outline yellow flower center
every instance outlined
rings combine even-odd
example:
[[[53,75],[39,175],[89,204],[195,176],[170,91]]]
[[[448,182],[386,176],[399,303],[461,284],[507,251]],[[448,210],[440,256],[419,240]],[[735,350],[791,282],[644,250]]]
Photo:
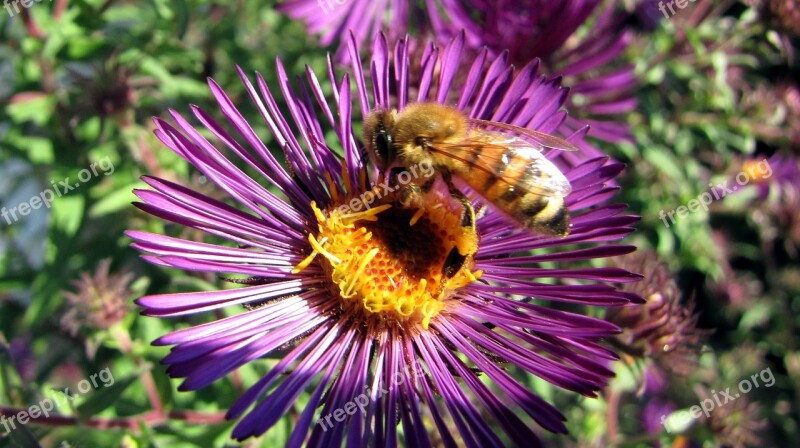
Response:
[[[441,312],[452,298],[452,292],[476,280],[481,275],[480,271],[472,272],[474,254],[477,249],[477,236],[473,228],[461,226],[461,206],[448,198],[441,201],[429,201],[418,210],[406,209],[388,203],[357,212],[346,206],[332,206],[324,211],[311,203],[318,222],[318,233],[308,235],[313,252],[294,268],[297,273],[317,259],[332,282],[333,290],[342,299],[343,309],[354,309],[384,320],[403,323],[420,324],[426,330],[431,319]],[[448,257],[454,249],[458,254],[464,256]],[[448,275],[444,273],[446,265],[451,267]],[[453,257],[459,260],[453,264]],[[342,204],[350,204],[346,199]]]

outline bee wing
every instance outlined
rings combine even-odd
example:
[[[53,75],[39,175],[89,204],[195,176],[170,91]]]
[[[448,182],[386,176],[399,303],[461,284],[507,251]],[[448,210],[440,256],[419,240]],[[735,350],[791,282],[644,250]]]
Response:
[[[499,129],[503,131],[525,137],[539,144],[543,147],[567,151],[579,151],[579,148],[567,141],[558,137],[542,132],[510,124],[470,118],[469,117],[468,122],[473,128],[482,129],[487,129],[491,127]]]
[[[571,186],[568,180],[552,161],[543,155],[540,148],[521,138],[485,132],[473,137],[469,137],[458,142],[448,143],[437,143],[428,148],[432,151],[454,159],[468,166],[473,170],[481,170],[491,176],[496,177],[498,182],[502,182],[512,189],[520,189],[527,193],[532,193],[544,196],[567,196],[571,191]],[[504,177],[496,175],[497,167],[507,165],[515,158],[521,158],[525,161],[524,175],[512,180]]]
[[[513,155],[526,159],[527,171],[534,174],[522,177],[517,184],[523,189],[535,193],[539,190],[544,190],[546,195],[552,195],[567,196],[571,191],[571,186],[565,175],[561,172],[559,168],[541,152],[541,148],[531,145],[528,141],[514,137],[509,141],[502,144],[509,148]]]

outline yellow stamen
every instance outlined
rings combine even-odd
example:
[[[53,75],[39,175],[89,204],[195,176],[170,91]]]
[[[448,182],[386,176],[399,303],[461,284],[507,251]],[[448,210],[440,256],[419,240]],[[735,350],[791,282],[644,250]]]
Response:
[[[355,288],[357,282],[361,277],[366,267],[375,257],[379,251],[377,248],[372,248],[366,255],[359,263],[358,269],[352,277],[348,281],[342,294],[343,297],[347,298],[352,296],[353,289]]]
[[[425,208],[421,208],[417,210],[417,211],[412,217],[409,223],[409,225],[413,227],[425,213]]]
[[[392,207],[390,204],[385,204],[380,206],[366,210],[367,211],[341,214],[340,216],[345,224],[352,224],[352,223],[360,220],[369,221],[373,222],[378,220],[376,215]]]
[[[429,201],[416,210],[404,209],[389,203],[357,212],[345,206],[356,196],[351,194],[344,197],[323,211],[312,201],[311,206],[317,219],[318,232],[308,237],[312,252],[291,271],[299,272],[316,260],[331,281],[331,291],[341,299],[343,309],[356,311],[366,318],[376,318],[384,322],[396,322],[428,329],[433,319],[445,309],[449,301],[458,300],[453,292],[481,277],[481,271],[472,272],[473,261],[472,256],[477,249],[477,236],[472,228],[461,226],[461,205],[447,198]],[[454,247],[467,259],[462,266],[449,266],[450,272],[456,267],[456,273],[450,277],[444,276],[444,265]]]
[[[334,264],[339,264],[342,262],[339,258],[325,250],[323,246],[328,240],[328,237],[324,237],[319,243],[313,235],[309,235],[309,241],[315,251],[324,256],[330,261]]]
[[[292,269],[291,273],[296,274],[303,271],[304,269],[308,267],[315,258],[318,253],[317,251],[313,251],[310,255],[305,258]]]

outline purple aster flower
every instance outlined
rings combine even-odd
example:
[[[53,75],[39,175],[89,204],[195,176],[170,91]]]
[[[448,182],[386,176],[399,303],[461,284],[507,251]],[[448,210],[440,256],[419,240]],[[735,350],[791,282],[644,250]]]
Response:
[[[491,210],[478,218],[475,229],[462,226],[452,198],[424,202],[416,212],[390,203],[359,210],[352,202],[375,192],[366,184],[367,172],[354,127],[374,109],[403,108],[412,101],[448,103],[471,117],[514,124],[549,133],[563,122],[566,91],[554,80],[540,76],[535,62],[515,73],[504,58],[480,59],[463,66],[464,35],[442,48],[428,45],[418,85],[409,85],[408,40],[399,40],[391,51],[385,36],[377,36],[365,76],[354,36],[349,39],[354,72],[337,77],[330,61],[326,80],[334,86],[332,99],[324,96],[321,80],[308,68],[301,86],[292,88],[281,60],[277,60],[278,85],[271,90],[259,73],[255,86],[240,69],[241,79],[277,144],[268,149],[222,89],[212,80],[210,86],[228,123],[224,126],[195,106],[191,111],[206,130],[202,133],[177,112],[171,112],[174,125],[156,118],[158,138],[239,203],[238,208],[164,179],[144,177],[152,189],[136,191],[141,209],[159,217],[231,241],[231,246],[197,242],[138,231],[127,232],[147,261],[167,267],[242,276],[236,289],[146,296],[138,300],[146,316],[177,317],[244,305],[242,313],[165,335],[153,343],[174,346],[165,360],[170,376],[184,378],[180,390],[199,389],[264,356],[280,353],[280,361],[233,404],[227,417],[239,420],[232,437],[240,440],[262,434],[287,414],[301,393],[308,391],[308,403],[298,411],[287,446],[332,446],[396,446],[399,441],[411,446],[432,446],[429,431],[438,433],[443,446],[502,446],[507,439],[518,445],[539,445],[532,423],[559,434],[566,431],[563,414],[524,386],[515,376],[533,374],[559,387],[593,397],[613,373],[605,366],[616,356],[598,341],[618,328],[600,319],[545,305],[550,301],[569,305],[620,306],[640,298],[606,283],[636,281],[641,277],[619,268],[592,268],[582,262],[631,252],[633,247],[613,243],[630,233],[637,218],[624,214],[625,205],[607,203],[618,189],[606,185],[623,167],[600,157],[566,170],[561,151],[544,153],[563,170],[573,189],[565,199],[573,225],[567,238],[540,235],[521,230]],[[441,270],[452,248],[477,237],[477,248],[454,273],[445,277]],[[451,80],[463,70],[467,74],[462,88],[454,91]],[[289,117],[279,112],[278,90],[289,111]],[[284,169],[271,151],[279,151],[289,169]],[[358,108],[354,111],[350,84],[354,82]],[[228,155],[205,137],[209,132]],[[336,138],[325,139],[331,128]]]
[[[278,9],[294,19],[304,21],[310,33],[319,34],[321,45],[328,46],[343,39],[351,32],[359,44],[363,44],[378,32],[383,31],[391,42],[403,37],[415,28],[422,35],[427,34],[433,29],[443,33],[452,31],[449,26],[445,26],[448,18],[440,13],[439,2],[428,2],[427,7],[423,8],[416,2],[405,0],[380,1],[360,0],[287,0],[278,5]],[[468,12],[459,2],[447,1],[448,13],[452,15],[467,16]],[[347,47],[343,45],[339,49],[337,60],[348,60]]]
[[[0,345],[0,350],[1,348],[4,352],[7,348],[9,357],[18,374],[23,381],[34,381],[38,370],[36,357],[31,345],[31,337],[26,335],[13,338],[9,343],[7,347]],[[0,341],[0,344],[4,344],[5,341]]]
[[[800,160],[794,156],[777,153],[768,159],[763,158],[746,160],[742,165],[742,170],[730,183],[736,182],[745,177],[749,182],[748,186],[754,185],[757,190],[757,196],[747,208],[753,212],[764,247],[765,253],[771,253],[771,246],[782,239],[785,250],[796,257],[800,246],[800,221],[797,211],[800,206],[800,191],[797,180],[800,176]]]
[[[647,434],[658,434],[665,431],[665,420],[676,408],[675,404],[669,401],[665,401],[659,398],[649,398],[644,406],[641,418],[643,428]],[[659,443],[654,446],[661,446]]]
[[[80,279],[72,282],[76,292],[65,291],[61,292],[67,300],[66,310],[61,318],[61,328],[72,336],[78,335],[81,330],[95,331],[101,329],[108,329],[123,319],[129,310],[129,300],[132,294],[129,285],[133,277],[132,273],[118,274],[110,274],[111,259],[107,258],[101,261],[94,272],[81,272]]]
[[[655,252],[639,251],[632,255],[615,259],[616,265],[623,269],[639,269],[646,279],[633,285],[625,285],[624,289],[639,296],[646,298],[646,304],[633,304],[608,310],[607,319],[622,328],[622,333],[613,337],[612,343],[633,358],[656,362],[658,366],[677,376],[687,376],[696,368],[703,344],[710,331],[697,328],[699,316],[694,310],[694,303],[691,299],[685,304],[681,303],[681,291],[666,265],[660,260]]]
[[[492,54],[500,54],[507,50],[510,63],[520,66],[536,58],[541,59],[547,72],[564,77],[563,84],[570,87],[571,93],[568,105],[577,114],[565,120],[565,128],[575,130],[586,124],[591,126],[590,136],[614,143],[632,140],[628,125],[616,118],[634,110],[636,102],[633,92],[636,82],[632,64],[616,64],[633,36],[626,24],[629,15],[618,9],[616,1],[603,2],[599,0],[526,0],[522,2],[506,0],[496,1],[469,0],[467,9],[480,12],[476,15],[451,14],[453,28],[465,28],[473,38],[469,44],[474,48],[488,47]],[[600,152],[587,144],[583,144],[584,153],[596,156]],[[577,30],[589,23],[590,27],[584,36],[579,36]]]
[[[429,1],[423,9],[417,3],[400,0],[389,2],[375,2],[367,0],[329,1],[289,0],[279,7],[291,17],[305,21],[311,33],[322,33],[322,44],[329,45],[352,29],[358,41],[363,43],[375,30],[384,29],[392,37],[401,37],[409,32],[410,17],[418,36],[430,37],[443,46],[464,29],[469,37],[465,43],[474,56],[486,48],[492,58],[502,54],[511,63],[520,67],[537,58],[542,60],[546,73],[563,76],[565,85],[571,88],[570,108],[578,113],[575,118],[567,117],[564,128],[574,131],[587,124],[591,126],[590,136],[614,143],[632,141],[629,126],[618,118],[632,111],[637,104],[633,93],[636,83],[632,64],[616,64],[633,36],[626,24],[629,15],[618,8],[617,1],[585,0],[529,0],[519,1],[451,0]],[[586,142],[582,142],[583,155],[593,157],[601,156],[601,152]],[[592,24],[585,36],[578,36],[577,30],[585,24]]]
[[[667,387],[669,378],[668,378],[666,373],[660,368],[652,364],[648,364],[644,369],[643,376],[643,383],[641,389],[641,394],[654,395],[661,394]]]
[[[778,153],[767,159],[764,157],[758,157],[748,158],[742,162],[740,174],[740,179],[748,181],[744,185],[754,185],[758,192],[759,199],[766,199],[769,195],[771,189],[777,190],[777,195],[780,195],[788,189],[792,189],[800,175],[800,164],[796,158]],[[732,181],[737,181],[737,177],[733,176]]]
[[[644,31],[649,32],[657,29],[661,22],[670,18],[666,11],[663,0],[640,0],[635,3],[633,14],[636,18]],[[661,3],[661,7],[665,9],[663,13],[659,8],[659,2]]]

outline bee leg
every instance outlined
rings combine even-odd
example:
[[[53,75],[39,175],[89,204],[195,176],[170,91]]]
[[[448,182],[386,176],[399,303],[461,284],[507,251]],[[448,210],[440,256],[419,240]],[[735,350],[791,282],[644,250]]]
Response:
[[[446,280],[452,278],[463,266],[467,258],[467,254],[461,254],[457,247],[453,247],[448,254],[442,267],[442,282],[446,282]]]
[[[443,173],[442,175],[445,182],[451,195],[462,204],[463,211],[461,225],[463,227],[475,228],[475,211],[469,198],[454,185],[450,173]]]
[[[468,254],[462,254],[457,247],[453,247],[448,254],[442,266],[442,271],[438,289],[434,297],[437,297],[442,294],[446,287],[448,281],[458,273],[464,265],[467,259]]]
[[[442,271],[437,296],[442,293],[445,289],[448,281],[456,275],[464,266],[469,256],[473,254],[477,249],[477,245],[474,245],[470,248],[466,249],[456,246],[452,247],[445,260],[442,266]]]
[[[422,186],[415,183],[403,184],[398,181],[398,175],[406,170],[405,167],[397,166],[390,169],[389,174],[388,186],[390,192],[396,192],[395,199],[404,209],[415,208],[420,209],[423,204],[423,195],[431,188],[426,184]]]
[[[421,189],[418,185],[413,184],[401,187],[398,193],[398,201],[402,207],[407,209],[412,208],[422,208],[423,198],[423,193]]]
[[[458,273],[464,265],[468,257],[475,253],[477,249],[477,235],[475,229],[475,211],[469,198],[452,183],[452,179],[449,173],[443,173],[443,179],[448,187],[449,193],[462,204],[462,210],[461,225],[464,230],[467,237],[460,240],[458,244],[451,249],[443,264],[440,291],[444,290],[447,281]]]

